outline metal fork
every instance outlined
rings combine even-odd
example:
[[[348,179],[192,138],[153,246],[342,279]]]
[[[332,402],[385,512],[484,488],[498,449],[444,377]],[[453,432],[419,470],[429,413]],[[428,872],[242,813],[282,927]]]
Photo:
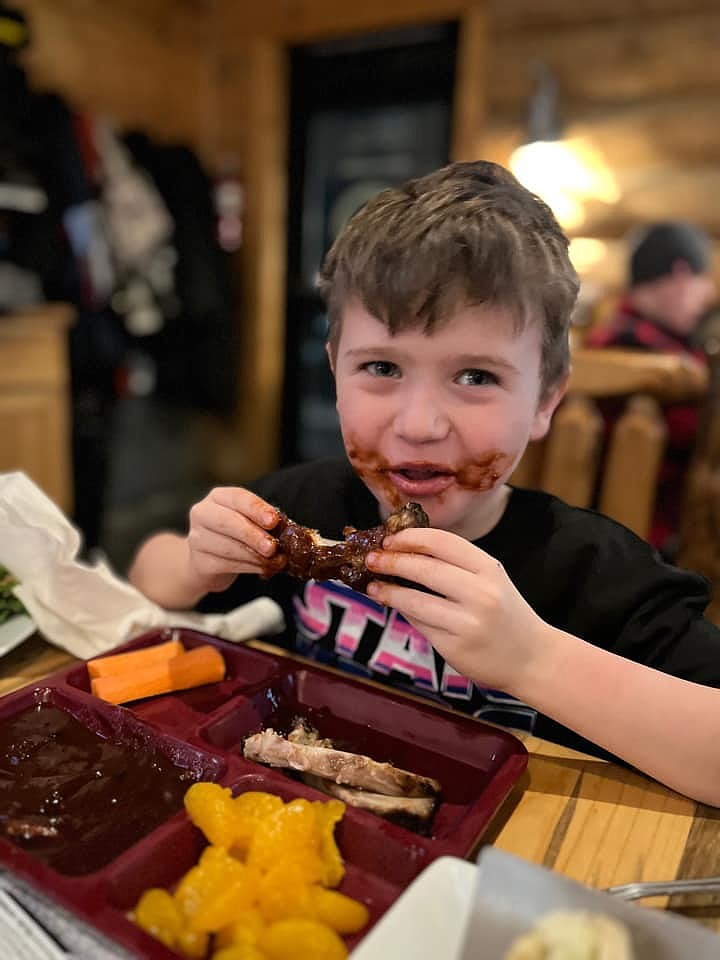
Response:
[[[633,882],[606,888],[606,892],[625,900],[634,900],[648,897],[690,893],[707,893],[720,892],[720,876],[704,878],[649,882]]]

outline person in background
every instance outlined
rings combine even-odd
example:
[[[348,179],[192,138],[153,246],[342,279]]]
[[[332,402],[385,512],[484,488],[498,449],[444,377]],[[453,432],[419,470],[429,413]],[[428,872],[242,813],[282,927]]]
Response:
[[[629,261],[629,286],[610,320],[590,331],[583,345],[596,348],[617,347],[683,355],[703,364],[707,361],[697,335],[699,324],[715,298],[715,287],[711,272],[711,244],[708,236],[695,226],[682,222],[660,222],[645,228],[633,246]],[[659,474],[656,504],[649,540],[671,561],[676,551],[685,476],[693,452],[698,423],[698,406],[679,403],[666,406],[663,411],[667,427],[667,446]],[[608,432],[621,411],[622,402],[604,401],[602,410]]]
[[[129,572],[130,582],[164,608],[230,609],[258,595],[270,595],[284,607],[288,633],[276,639],[291,650],[427,697],[466,714],[532,729],[542,737],[617,757],[691,797],[720,806],[720,630],[703,617],[709,586],[701,576],[666,564],[649,544],[606,516],[572,507],[546,492],[514,488],[508,482],[529,441],[544,436],[568,382],[568,330],[579,284],[568,255],[568,242],[549,208],[496,163],[458,163],[382,192],[353,215],[334,243],[320,271],[320,289],[329,311],[327,355],[336,382],[337,404],[346,456],[286,467],[243,487],[216,487],[190,509],[188,532],[160,531],[141,544]],[[419,502],[432,526],[401,530],[366,557],[366,568],[376,575],[361,594],[334,580],[298,580],[284,572],[274,532],[282,512],[328,538],[342,539],[344,529],[376,526],[405,502]]]

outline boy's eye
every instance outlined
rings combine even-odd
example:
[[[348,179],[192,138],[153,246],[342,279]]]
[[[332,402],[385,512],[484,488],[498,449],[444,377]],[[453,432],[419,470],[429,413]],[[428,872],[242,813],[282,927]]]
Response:
[[[370,361],[362,364],[361,368],[373,376],[381,378],[390,377],[399,375],[399,367],[394,363],[387,361]]]
[[[478,386],[499,383],[499,378],[488,370],[472,368],[460,371],[455,378],[455,382],[464,385]]]

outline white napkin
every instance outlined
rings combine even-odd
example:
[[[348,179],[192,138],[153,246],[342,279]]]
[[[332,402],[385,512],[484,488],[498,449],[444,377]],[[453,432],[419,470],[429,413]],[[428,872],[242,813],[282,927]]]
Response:
[[[0,565],[6,566],[20,582],[13,591],[23,603],[42,634],[50,642],[81,658],[93,657],[151,628],[160,627],[189,627],[234,641],[280,633],[285,625],[281,607],[269,598],[258,598],[225,614],[202,614],[168,611],[148,599],[125,580],[118,577],[106,563],[86,564],[76,559],[81,536],[54,503],[23,472],[0,473]]]

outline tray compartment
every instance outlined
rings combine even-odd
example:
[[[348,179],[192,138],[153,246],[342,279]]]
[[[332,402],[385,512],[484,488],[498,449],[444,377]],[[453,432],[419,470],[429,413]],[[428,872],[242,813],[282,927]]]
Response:
[[[432,824],[430,839],[439,853],[468,854],[510,788],[527,764],[527,752],[517,739],[506,732],[470,718],[455,715],[309,666],[297,666],[275,676],[269,684],[261,685],[232,701],[200,730],[200,737],[213,747],[241,757],[244,737],[269,727],[285,735],[299,716],[315,726],[322,737],[330,737],[338,749],[359,753],[438,780],[442,786],[442,796]],[[367,827],[403,837],[405,843],[423,845],[418,835],[370,814],[363,815]],[[286,772],[287,779],[296,779],[296,774]]]
[[[0,706],[0,742],[2,749],[0,784],[6,833],[0,840],[0,855],[5,854],[17,865],[18,857],[9,851],[18,850],[26,857],[44,862],[53,872],[73,878],[97,872],[182,809],[182,797],[191,783],[199,779],[217,780],[228,767],[224,759],[165,734],[161,734],[141,722],[128,711],[84,696],[75,696],[66,688],[40,687],[3,700]]]
[[[338,889],[349,896],[362,901],[368,907],[370,919],[366,928],[358,936],[346,939],[352,947],[384,913],[401,892],[430,859],[426,850],[421,847],[413,850],[395,838],[383,837],[381,830],[368,833],[367,824],[357,821],[353,808],[347,808],[345,815],[336,829],[336,838],[346,866],[345,876]],[[188,869],[194,865],[207,844],[202,832],[186,816],[177,822],[169,823],[131,850],[109,869],[106,888],[107,905],[119,914],[117,932],[125,928],[119,916],[125,920],[143,892],[151,887],[173,888]],[[323,794],[272,771],[266,773],[253,771],[222,785],[230,786],[235,797],[247,791],[261,790],[278,795],[286,802],[298,797],[325,802],[329,799]]]
[[[227,671],[223,681],[169,694],[147,698],[127,704],[134,714],[148,723],[168,729],[186,731],[201,722],[239,692],[260,683],[267,682],[279,669],[283,659],[245,646],[230,643],[194,630],[175,628],[150,631],[112,651],[116,653],[126,652],[161,643],[177,636],[188,650],[206,643],[212,644],[219,649],[225,660]],[[90,683],[87,667],[83,664],[67,669],[64,681],[73,688],[90,693]]]

